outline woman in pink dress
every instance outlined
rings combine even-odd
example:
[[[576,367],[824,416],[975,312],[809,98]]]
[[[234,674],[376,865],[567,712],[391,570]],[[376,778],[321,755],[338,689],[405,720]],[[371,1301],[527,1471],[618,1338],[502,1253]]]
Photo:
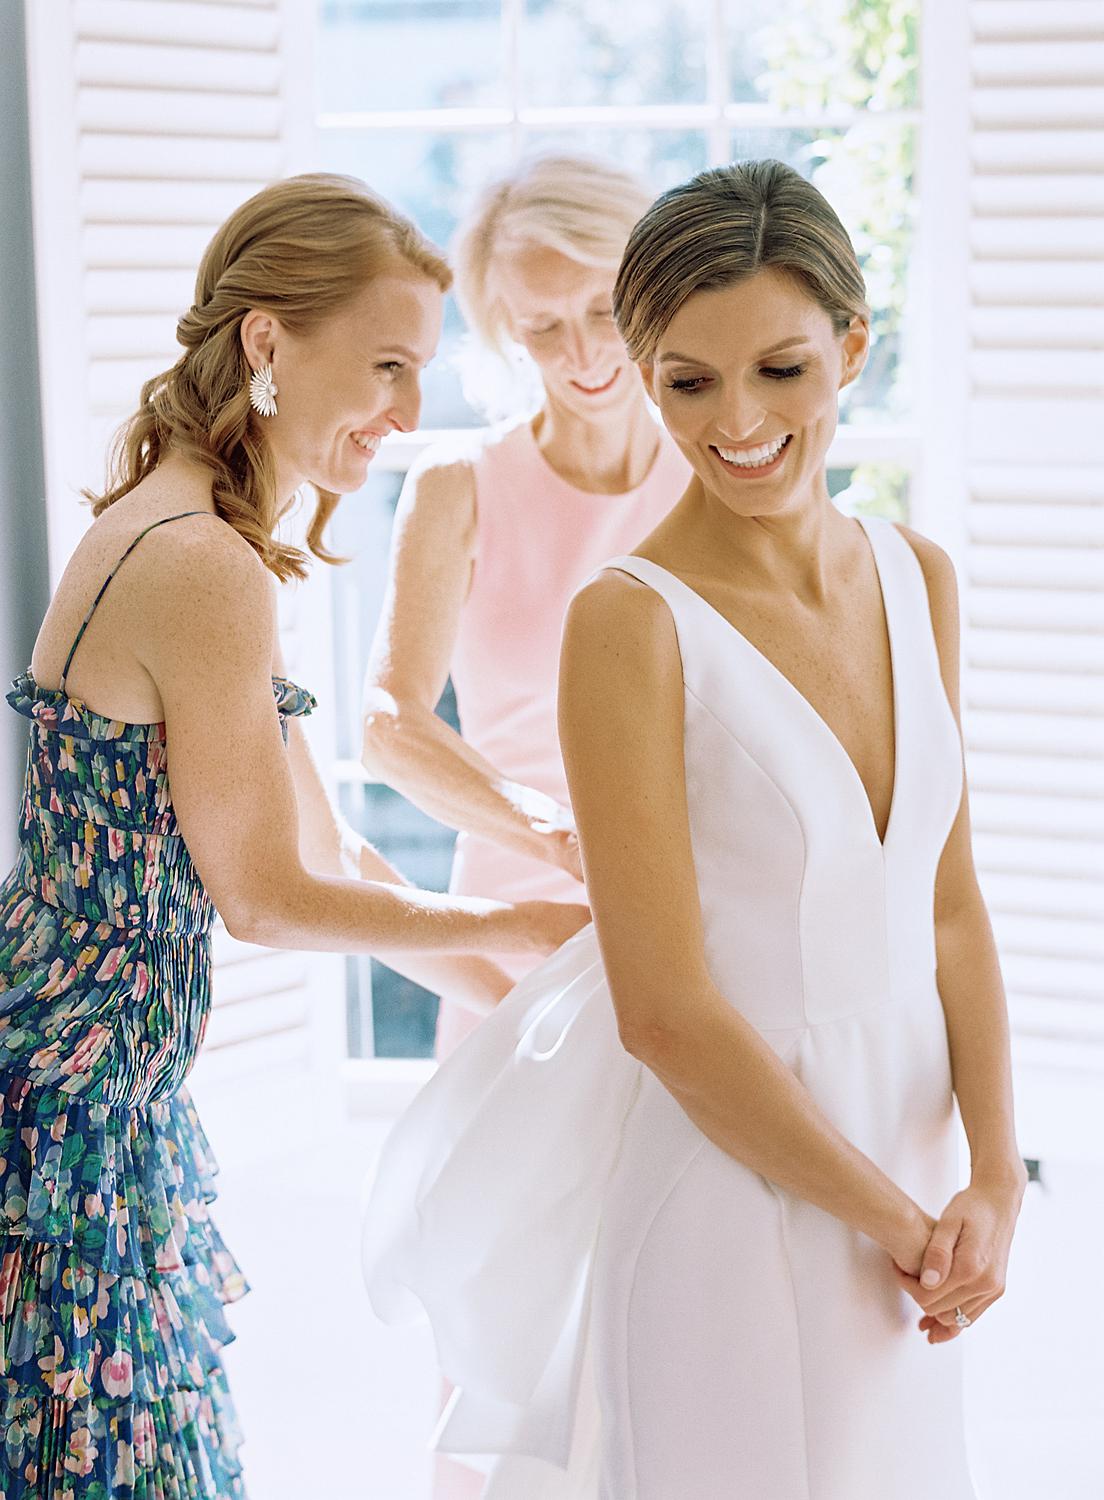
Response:
[[[669,509],[684,487],[688,466],[654,418],[612,321],[611,300],[616,270],[630,231],[653,195],[622,170],[586,158],[540,157],[488,187],[459,231],[456,248],[457,296],[479,342],[506,356],[512,343],[528,352],[539,373],[543,397],[535,416],[430,451],[409,475],[397,511],[387,593],[368,668],[363,756],[366,767],[426,812],[459,832],[450,888],[454,893],[580,899],[581,867],[556,729],[556,688],[561,629],[568,601],[586,577],[608,556],[633,548]],[[459,997],[444,996],[438,1018],[437,1055],[445,1056],[479,1020]],[[462,737],[433,712],[450,673],[458,702]],[[515,979],[532,966],[523,956],[507,968]]]
[[[479,343],[507,358],[521,346],[540,373],[541,399],[536,415],[430,451],[407,478],[396,516],[387,593],[367,672],[363,756],[366,767],[432,816],[460,831],[449,889],[455,893],[581,900],[581,866],[556,728],[556,689],[562,624],[570,598],[605,558],[631,549],[656,525],[685,487],[688,465],[651,414],[643,387],[613,324],[611,292],[626,241],[653,196],[642,183],[616,167],[577,156],[547,156],[521,166],[486,189],[459,230],[455,252],[458,300]],[[441,997],[436,1054],[445,1057],[477,1024],[480,1014],[458,993]],[[437,1500],[470,1500],[483,1490],[480,1476],[459,1462],[441,1458],[437,1470]],[[451,673],[463,737],[433,711]],[[498,960],[516,980],[539,960]]]

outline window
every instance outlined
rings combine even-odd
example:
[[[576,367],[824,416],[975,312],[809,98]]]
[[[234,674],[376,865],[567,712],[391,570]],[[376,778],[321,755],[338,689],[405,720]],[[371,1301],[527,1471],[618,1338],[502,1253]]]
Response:
[[[467,200],[484,181],[527,152],[555,146],[606,155],[634,168],[660,191],[706,166],[745,156],[778,156],[794,165],[824,189],[852,233],[867,275],[875,339],[868,370],[846,397],[829,483],[843,504],[903,519],[919,452],[910,403],[911,333],[917,322],[914,255],[919,0],[635,0],[629,26],[622,0],[321,0],[316,54],[320,155],[323,166],[360,175],[415,218],[438,243],[447,244]],[[382,594],[390,523],[402,476],[415,454],[444,430],[480,425],[482,418],[465,396],[461,376],[464,326],[451,302],[441,352],[426,382],[422,431],[388,450],[362,495],[340,507],[333,531],[337,548],[356,560],[334,579],[340,793],[344,811],[411,879],[441,889],[447,881],[453,835],[384,787],[368,783],[358,765],[360,680]],[[349,1030],[352,1055],[426,1056],[431,1050],[435,1001],[374,961],[349,959]],[[439,711],[455,716],[448,691]]]

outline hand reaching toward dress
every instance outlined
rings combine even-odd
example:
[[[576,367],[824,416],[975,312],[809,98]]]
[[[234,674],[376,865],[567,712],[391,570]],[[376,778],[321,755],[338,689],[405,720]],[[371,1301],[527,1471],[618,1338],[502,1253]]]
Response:
[[[516,909],[524,912],[529,920],[531,940],[523,951],[535,951],[543,955],[548,955],[555,951],[591,920],[590,910],[584,903],[578,903],[541,900],[516,902]]]
[[[540,835],[539,855],[548,862],[564,870],[578,880],[584,881],[578,837],[574,827],[570,822],[570,813],[564,811],[561,818],[535,820],[530,825],[533,831]]]
[[[509,782],[508,789],[517,811],[525,820],[530,838],[530,854],[565,871],[579,881],[583,881],[582,863],[574,816],[571,808],[549,795],[530,786]]]
[[[577,833],[572,829],[560,832],[554,836],[556,841],[556,863],[582,883],[584,877]]]
[[[924,1313],[917,1325],[932,1344],[948,1342],[962,1332],[1004,1294],[1009,1249],[1027,1179],[1021,1164],[1017,1168],[991,1177],[975,1175],[968,1187],[953,1196],[932,1232],[916,1277],[894,1267],[899,1284],[913,1297]]]

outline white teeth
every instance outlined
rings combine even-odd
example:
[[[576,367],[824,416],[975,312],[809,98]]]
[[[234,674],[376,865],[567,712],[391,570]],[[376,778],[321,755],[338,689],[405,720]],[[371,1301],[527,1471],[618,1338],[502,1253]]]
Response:
[[[750,449],[732,450],[717,447],[717,451],[725,461],[735,466],[747,468],[759,467],[773,461],[781,450],[789,435],[785,435],[767,444],[763,444]]]
[[[377,452],[380,444],[380,439],[374,435],[367,435],[355,433],[351,435],[354,443],[364,451],[371,453]]]
[[[593,393],[601,390],[610,384],[618,373],[616,370],[603,380],[591,385],[578,381],[573,382],[582,390],[588,393]]]

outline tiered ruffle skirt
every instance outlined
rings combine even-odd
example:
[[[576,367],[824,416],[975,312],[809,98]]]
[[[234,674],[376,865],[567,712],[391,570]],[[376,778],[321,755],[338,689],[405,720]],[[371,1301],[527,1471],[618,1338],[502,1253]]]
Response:
[[[245,1281],[210,1219],[215,1164],[187,1093],[135,1108],[111,1107],[0,1075],[0,1232],[3,1236],[0,1285],[0,1500],[237,1500],[244,1496],[238,1453],[240,1438],[221,1363],[221,1350],[232,1338],[223,1306],[245,1293]]]

